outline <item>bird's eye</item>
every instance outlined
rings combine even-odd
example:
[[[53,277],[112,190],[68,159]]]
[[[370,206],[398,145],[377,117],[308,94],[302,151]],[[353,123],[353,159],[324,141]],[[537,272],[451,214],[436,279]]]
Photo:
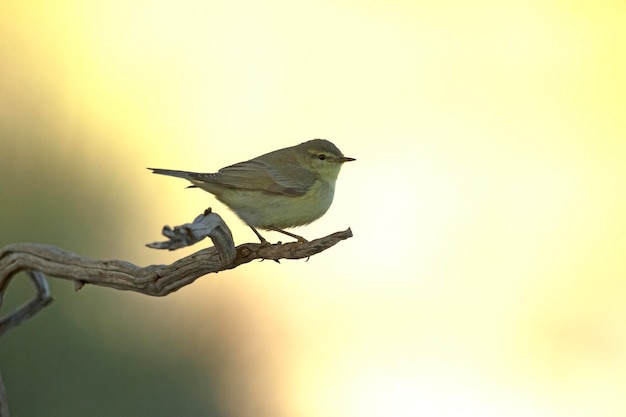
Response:
[[[318,154],[318,159],[320,160],[324,160],[326,159],[326,155],[324,154]]]

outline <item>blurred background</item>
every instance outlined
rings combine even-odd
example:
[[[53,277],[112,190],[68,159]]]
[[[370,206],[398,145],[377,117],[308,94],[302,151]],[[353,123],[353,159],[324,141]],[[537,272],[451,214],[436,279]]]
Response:
[[[88,286],[74,294],[72,282],[51,280],[55,302],[0,341],[0,366],[12,416],[298,416],[305,417],[450,416],[623,416],[626,412],[626,34],[626,4],[622,1],[321,1],[119,1],[4,1],[0,6],[0,246],[17,242],[47,243],[93,258],[126,260],[141,265],[169,263],[210,243],[172,253],[148,249],[143,244],[160,239],[160,227],[188,222],[210,205],[231,226],[237,243],[257,241],[251,231],[208,193],[185,189],[186,181],[149,174],[147,166],[209,172],[269,151],[321,136],[358,161],[343,166],[333,206],[319,222],[293,231],[311,239],[351,227],[355,236],[306,261],[255,262],[205,278],[167,297],[158,298]],[[2,314],[32,294],[22,275],[12,283]],[[267,232],[268,240],[284,240],[284,236]]]

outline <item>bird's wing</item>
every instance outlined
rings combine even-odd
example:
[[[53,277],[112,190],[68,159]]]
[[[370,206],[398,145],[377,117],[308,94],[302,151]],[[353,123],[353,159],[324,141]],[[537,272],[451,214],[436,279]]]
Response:
[[[297,196],[305,194],[310,188],[316,180],[316,175],[310,171],[295,165],[285,165],[278,170],[269,167],[266,163],[256,160],[251,160],[232,165],[221,169],[216,173],[212,174],[191,174],[193,180],[223,185],[223,186],[243,189],[264,191],[272,193]]]

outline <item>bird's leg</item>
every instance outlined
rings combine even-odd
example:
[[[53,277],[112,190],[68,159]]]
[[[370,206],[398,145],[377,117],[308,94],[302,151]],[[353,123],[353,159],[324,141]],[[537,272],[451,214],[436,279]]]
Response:
[[[274,227],[271,227],[271,226],[266,229],[282,233],[291,237],[297,239],[298,242],[302,243],[306,243],[309,241],[308,240],[298,235],[293,234],[284,230]]]
[[[260,241],[262,246],[268,245],[270,244],[255,228],[251,226],[249,226],[255,234],[256,234]]]

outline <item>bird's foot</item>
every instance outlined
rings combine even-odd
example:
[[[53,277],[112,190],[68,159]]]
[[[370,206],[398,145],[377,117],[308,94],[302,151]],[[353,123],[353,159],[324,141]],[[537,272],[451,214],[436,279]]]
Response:
[[[277,232],[282,233],[293,238],[297,240],[298,243],[308,243],[308,240],[300,236],[275,227],[268,227],[268,230],[276,231]]]

